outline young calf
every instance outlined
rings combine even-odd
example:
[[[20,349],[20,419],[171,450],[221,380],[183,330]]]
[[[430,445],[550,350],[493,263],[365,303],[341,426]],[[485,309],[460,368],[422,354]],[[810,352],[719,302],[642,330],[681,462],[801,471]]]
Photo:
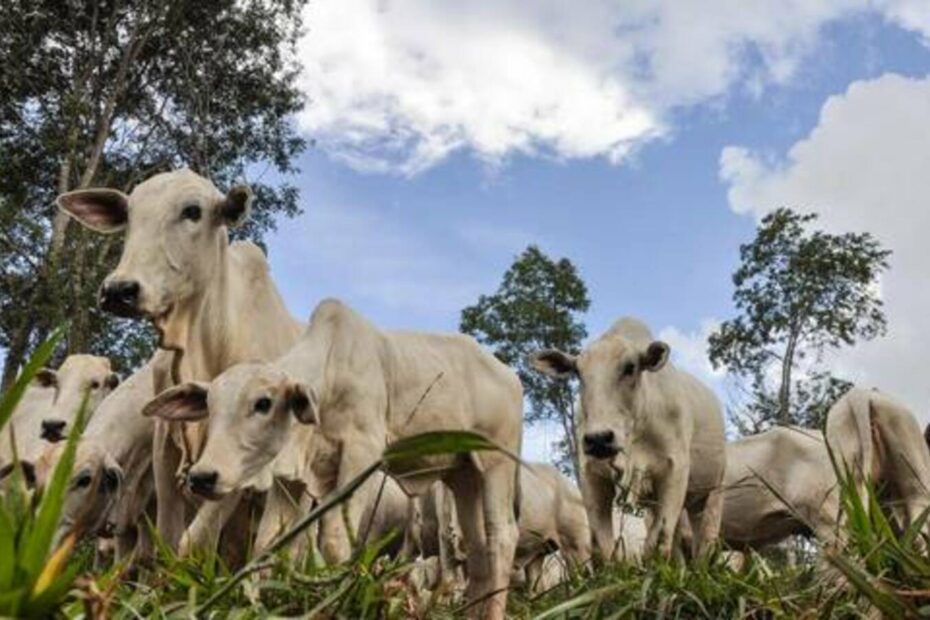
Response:
[[[119,384],[119,377],[111,370],[109,358],[82,354],[75,354],[67,357],[57,370],[43,369],[36,375],[12,417],[10,429],[4,429],[0,444],[0,466],[8,466],[12,460],[13,448],[10,439],[11,428],[16,441],[17,457],[29,469],[50,444],[64,439],[85,397],[87,398],[85,421],[89,420],[102,400]]]
[[[667,363],[670,351],[667,344],[654,340],[648,327],[637,319],[624,318],[577,356],[555,350],[545,350],[535,353],[530,360],[537,370],[558,378],[579,377],[581,381],[581,404],[578,423],[581,436],[582,458],[582,489],[598,551],[605,558],[612,556],[616,542],[612,514],[618,485],[633,489],[636,500],[644,503],[651,514],[646,550],[670,555],[679,518],[685,507],[694,523],[700,524],[696,542],[700,553],[718,537],[722,505],[720,489],[725,467],[724,431],[720,404],[712,392],[695,378]]]
[[[315,309],[308,328],[295,346],[274,363],[241,363],[223,372],[210,384],[186,383],[160,394],[146,410],[178,421],[211,416],[210,434],[216,432],[212,420],[239,418],[244,432],[237,446],[239,462],[249,464],[264,454],[277,454],[285,445],[295,423],[317,424],[322,435],[339,447],[337,486],[343,486],[379,458],[388,442],[430,431],[461,430],[477,432],[506,450],[519,454],[522,434],[522,389],[516,374],[466,336],[381,331],[339,301],[325,300]],[[514,507],[517,464],[506,454],[490,452],[424,457],[392,466],[391,473],[410,494],[424,494],[435,480],[444,479],[454,495],[468,555],[469,600],[482,599],[473,609],[489,617],[503,618],[517,535]],[[321,523],[322,550],[328,561],[345,561],[352,550],[340,511],[330,511]],[[205,495],[222,492],[231,487],[220,471],[191,468],[190,486]],[[369,480],[348,501],[348,519],[355,532],[377,489],[377,480]]]

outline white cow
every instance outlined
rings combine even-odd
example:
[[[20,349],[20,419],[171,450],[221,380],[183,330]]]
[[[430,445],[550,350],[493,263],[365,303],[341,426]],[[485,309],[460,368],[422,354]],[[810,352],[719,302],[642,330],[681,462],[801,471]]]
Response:
[[[249,360],[270,360],[282,354],[298,339],[302,326],[288,312],[269,274],[269,266],[261,249],[249,242],[229,243],[227,230],[246,220],[253,195],[246,186],[234,186],[224,195],[208,180],[187,169],[155,175],[135,187],[130,195],[111,189],[78,190],[58,196],[58,206],[87,227],[106,234],[126,229],[126,239],[119,265],[106,277],[101,290],[102,308],[119,316],[146,317],[159,333],[159,347],[175,353],[171,372],[155,374],[155,391],[186,381],[209,381],[234,364]],[[223,525],[234,511],[239,499],[234,493],[222,501],[206,503],[185,531],[188,496],[182,486],[188,468],[202,447],[205,424],[158,424],[153,442],[154,470],[158,506],[157,525],[162,538],[172,547],[179,547],[183,555],[193,547],[214,547]],[[274,490],[267,501],[272,504],[284,501]]]
[[[545,557],[556,551],[560,551],[561,559],[571,565],[580,566],[588,562],[591,555],[591,535],[583,500],[579,489],[550,464],[534,463],[525,465],[520,470],[520,508],[518,520],[519,534],[515,563],[517,568],[526,568],[528,579],[533,580],[539,574]]]
[[[337,485],[342,486],[379,458],[387,443],[427,431],[462,430],[478,432],[506,450],[519,453],[522,430],[522,388],[515,374],[467,336],[380,331],[345,305],[329,299],[315,309],[308,329],[294,348],[274,363],[237,364],[209,384],[187,383],[159,395],[148,409],[166,417],[189,419],[222,414],[244,418],[252,441],[239,447],[243,452],[274,453],[283,447],[295,423],[317,424],[325,437],[340,447]],[[503,617],[517,534],[514,507],[517,468],[510,456],[493,451],[419,458],[405,463],[392,463],[391,473],[410,494],[424,494],[437,478],[446,481],[454,496],[468,554],[469,598],[487,597],[472,609],[493,618]],[[340,511],[330,511],[321,522],[321,550],[328,561],[344,561],[352,551]],[[356,529],[377,488],[376,481],[368,481],[349,500],[347,510],[350,527]],[[221,472],[193,469],[190,477],[195,486],[206,485],[219,493],[229,487]]]
[[[63,439],[77,414],[83,400],[87,398],[86,420],[91,418],[99,404],[119,383],[119,376],[112,372],[109,358],[83,354],[73,354],[65,358],[58,370],[43,369],[38,372],[12,417],[10,424],[16,440],[16,449],[19,459],[30,466],[49,445]],[[10,428],[5,428],[0,443],[0,465],[8,465],[12,458],[12,446],[10,442]]]
[[[921,430],[914,416],[905,406],[879,391],[852,388],[828,412],[826,424],[826,438],[840,465],[848,468],[864,498],[866,480],[875,482],[881,504],[890,509],[904,527],[914,522],[930,505],[930,456],[922,439]],[[930,525],[924,529],[930,533]]]
[[[610,558],[615,546],[612,515],[618,486],[633,487],[634,498],[645,504],[651,514],[646,549],[667,556],[671,553],[679,516],[686,507],[693,522],[701,524],[696,539],[697,552],[703,552],[718,536],[722,505],[720,488],[725,468],[724,430],[720,404],[712,392],[694,377],[668,364],[669,346],[663,342],[654,340],[648,327],[637,319],[623,318],[577,356],[555,350],[538,351],[530,358],[535,369],[557,378],[579,377],[581,381],[581,404],[578,423],[582,447],[582,488],[599,555]]]
[[[839,506],[837,480],[821,432],[797,427],[777,427],[762,433],[742,438],[727,444],[727,467],[724,482],[724,507],[720,536],[727,546],[740,551],[760,548],[778,543],[790,536],[813,534],[826,544],[835,541]]]

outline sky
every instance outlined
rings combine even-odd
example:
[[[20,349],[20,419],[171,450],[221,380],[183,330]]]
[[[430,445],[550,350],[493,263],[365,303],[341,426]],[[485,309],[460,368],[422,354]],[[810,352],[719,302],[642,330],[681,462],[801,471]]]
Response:
[[[930,350],[928,264],[925,240],[930,222],[930,1],[917,0],[588,0],[584,2],[496,0],[456,1],[316,0],[308,6],[299,54],[307,106],[295,121],[314,145],[297,161],[303,216],[282,222],[268,241],[273,274],[293,312],[306,317],[322,297],[340,297],[382,327],[455,331],[461,309],[496,288],[505,269],[528,243],[575,262],[593,300],[584,320],[593,338],[620,316],[637,315],[672,346],[674,362],[703,378],[726,400],[725,378],[706,361],[706,338],[718,322],[733,316],[731,275],[737,265],[739,244],[750,240],[759,217],[780,205],[819,213],[821,226],[833,232],[870,231],[895,254],[879,286],[889,323],[887,337],[832,354],[827,361],[835,373],[898,396],[923,420],[930,418],[930,383],[925,378],[925,352]],[[524,452],[529,459],[545,460],[558,431],[552,427],[527,428]]]

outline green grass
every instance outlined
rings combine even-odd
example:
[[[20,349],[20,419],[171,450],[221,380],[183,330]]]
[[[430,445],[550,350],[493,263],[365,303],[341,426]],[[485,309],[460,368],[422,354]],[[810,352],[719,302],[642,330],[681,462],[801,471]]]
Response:
[[[0,616],[146,618],[257,618],[273,616],[314,616],[330,618],[386,619],[411,617],[450,618],[463,616],[462,601],[446,596],[420,598],[409,581],[412,564],[379,556],[387,540],[376,541],[358,553],[352,562],[336,567],[324,566],[312,556],[296,564],[283,551],[327,510],[337,508],[354,489],[385,464],[402,467],[406,460],[425,455],[497,448],[480,437],[467,433],[439,433],[407,439],[390,447],[380,460],[326,500],[275,541],[270,549],[233,574],[214,556],[179,559],[161,545],[153,562],[130,573],[125,565],[94,571],[89,546],[75,546],[75,532],[56,539],[57,524],[83,420],[83,411],[44,495],[33,496],[14,481],[0,490]],[[920,533],[928,515],[900,533],[879,506],[876,494],[868,485],[863,494],[843,471],[839,490],[844,513],[842,545],[815,553],[813,560],[792,567],[776,554],[752,556],[741,570],[731,569],[721,552],[689,565],[659,559],[636,565],[614,563],[574,570],[566,582],[536,597],[518,589],[511,593],[508,612],[513,618],[845,618],[876,617],[876,610],[887,617],[930,617],[930,560]],[[58,334],[39,349],[13,388],[0,401],[0,432],[34,372],[46,362],[57,342]]]

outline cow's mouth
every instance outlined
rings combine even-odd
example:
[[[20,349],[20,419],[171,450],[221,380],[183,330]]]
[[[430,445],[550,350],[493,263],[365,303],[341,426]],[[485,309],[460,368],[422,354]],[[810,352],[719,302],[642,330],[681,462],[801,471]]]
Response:
[[[223,499],[225,493],[215,490],[195,489],[191,489],[191,493],[196,497],[206,500],[211,501],[217,501]]]
[[[601,460],[613,459],[620,451],[615,447],[599,445],[585,447],[585,453],[589,456]]]

